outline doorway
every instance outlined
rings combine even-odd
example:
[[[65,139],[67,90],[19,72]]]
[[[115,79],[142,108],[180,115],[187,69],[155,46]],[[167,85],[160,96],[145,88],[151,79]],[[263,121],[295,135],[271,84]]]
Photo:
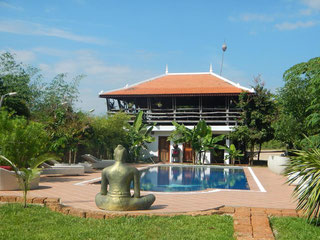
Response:
[[[159,160],[163,162],[169,162],[170,160],[170,143],[167,136],[159,136]]]
[[[183,146],[183,162],[189,163],[193,163],[194,161],[195,154],[193,149],[192,148],[190,143],[184,143]]]

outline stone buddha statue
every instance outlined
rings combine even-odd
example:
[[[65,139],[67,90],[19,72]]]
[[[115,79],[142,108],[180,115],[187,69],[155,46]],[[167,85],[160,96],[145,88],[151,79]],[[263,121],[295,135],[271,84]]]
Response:
[[[140,175],[139,171],[135,168],[126,164],[125,162],[127,158],[127,151],[122,145],[118,145],[114,152],[115,164],[104,169],[103,168],[101,179],[101,191],[96,195],[95,200],[97,206],[101,209],[115,211],[121,211],[140,210],[149,209],[155,200],[155,196],[151,194],[144,196],[140,196]],[[133,196],[131,196],[130,189],[130,185],[133,180],[134,192]],[[109,184],[109,190],[107,189]]]

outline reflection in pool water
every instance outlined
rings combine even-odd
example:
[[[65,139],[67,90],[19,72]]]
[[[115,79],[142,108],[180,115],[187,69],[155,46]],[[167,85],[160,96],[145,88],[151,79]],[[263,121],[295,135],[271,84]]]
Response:
[[[218,189],[237,189],[248,190],[249,188],[246,177],[242,168],[224,167],[200,166],[155,166],[141,171],[141,190],[148,191],[170,192],[187,191],[196,191],[215,188]]]

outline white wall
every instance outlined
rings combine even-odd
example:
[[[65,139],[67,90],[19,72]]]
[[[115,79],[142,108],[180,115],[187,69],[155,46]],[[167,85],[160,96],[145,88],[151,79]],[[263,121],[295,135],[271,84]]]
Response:
[[[171,133],[175,128],[174,126],[155,126],[153,129],[153,135],[151,136],[155,137],[155,141],[149,144],[147,144],[149,152],[150,153],[145,152],[145,156],[149,154],[150,157],[157,157],[159,156],[158,149],[159,140],[159,136],[169,136]],[[227,135],[232,131],[232,127],[228,126],[211,126],[213,134],[223,134]],[[206,152],[205,160],[204,164],[210,164],[211,155],[210,151]],[[180,161],[182,164],[183,160],[183,144],[179,144],[179,147],[181,151],[180,157]],[[173,142],[170,142],[170,162],[172,162],[172,156]],[[229,146],[229,142],[227,139],[226,142],[227,146]],[[194,127],[190,126],[186,126],[191,129]],[[224,155],[228,154],[227,153],[226,150]],[[229,161],[224,163],[229,164]]]

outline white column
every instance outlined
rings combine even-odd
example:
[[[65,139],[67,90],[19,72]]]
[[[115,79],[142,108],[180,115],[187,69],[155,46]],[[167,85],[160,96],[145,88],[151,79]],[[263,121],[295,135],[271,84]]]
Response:
[[[224,151],[224,157],[225,161],[224,159],[225,164],[230,164],[230,162],[229,158],[226,157],[230,155],[229,154],[225,149]],[[230,147],[230,139],[228,138],[226,138],[226,146],[229,147]]]
[[[210,161],[211,155],[210,151],[207,151],[203,154],[205,154],[204,164],[210,164],[211,162]]]
[[[174,141],[170,141],[169,152],[169,160],[170,158],[169,163],[171,163],[173,162],[172,156],[173,142]]]
[[[178,147],[180,150],[180,154],[179,159],[180,157],[179,161],[180,159],[180,163],[183,163],[183,145],[184,144],[180,143],[179,142]]]

